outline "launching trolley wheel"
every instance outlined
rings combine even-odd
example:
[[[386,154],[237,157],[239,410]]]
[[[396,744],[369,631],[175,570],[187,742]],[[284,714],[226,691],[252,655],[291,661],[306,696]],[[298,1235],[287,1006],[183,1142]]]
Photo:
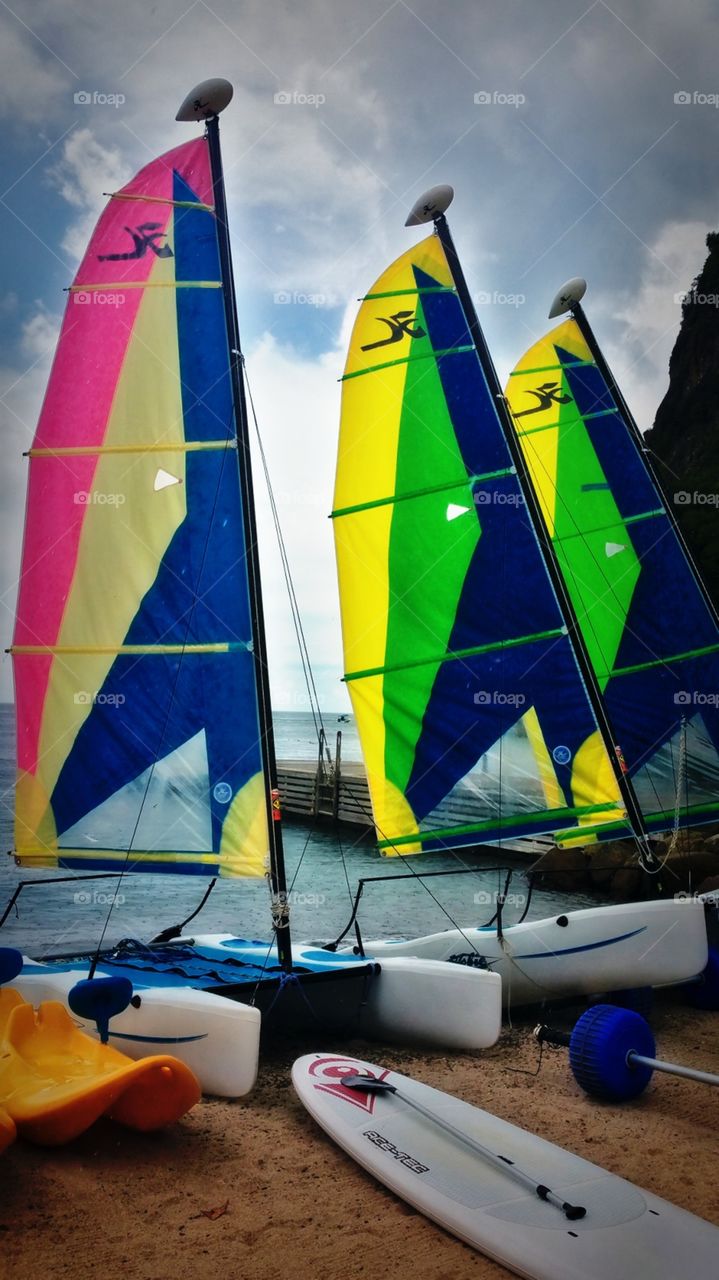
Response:
[[[633,1052],[652,1059],[655,1055],[655,1042],[651,1029],[645,1019],[635,1012],[604,1004],[589,1009],[578,1020],[572,1032],[569,1046],[570,1064],[575,1078],[582,1089],[592,1096],[606,1101],[623,1102],[639,1096],[646,1088],[652,1076],[652,1068],[642,1065],[629,1063],[628,1055]]]

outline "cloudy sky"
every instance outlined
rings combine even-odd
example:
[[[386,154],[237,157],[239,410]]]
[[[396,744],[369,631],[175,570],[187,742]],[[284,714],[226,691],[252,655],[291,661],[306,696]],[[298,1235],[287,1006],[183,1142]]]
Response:
[[[402,227],[409,207],[424,188],[443,181],[455,186],[452,229],[501,376],[547,327],[546,312],[558,285],[576,273],[589,278],[587,309],[642,427],[649,426],[667,385],[667,362],[681,317],[677,299],[703,264],[705,233],[719,225],[717,9],[709,0],[541,0],[211,0],[123,0],[37,0],[21,6],[0,2],[0,108],[3,116],[0,407],[2,436],[0,621],[4,645],[10,640],[24,506],[25,450],[30,445],[69,284],[103,200],[152,157],[192,136],[196,127],[173,122],[178,103],[197,81],[217,74],[234,82],[236,98],[221,120],[243,345],[322,698],[329,711],[345,706],[334,565],[329,520],[344,349],[358,297],[417,234]],[[302,688],[262,484],[259,493],[266,602],[275,703],[280,708],[302,708]],[[11,698],[9,660],[3,661],[0,698]]]

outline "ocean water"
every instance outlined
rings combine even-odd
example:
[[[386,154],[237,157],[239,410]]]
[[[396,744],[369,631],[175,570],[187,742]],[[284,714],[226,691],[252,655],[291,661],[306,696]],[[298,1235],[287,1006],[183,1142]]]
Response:
[[[465,926],[485,923],[494,914],[494,899],[505,876],[489,868],[501,865],[515,868],[504,918],[507,925],[522,914],[526,900],[526,859],[505,853],[428,855],[403,861],[381,858],[371,839],[354,830],[284,818],[283,824],[288,883],[291,889],[293,937],[317,941],[335,938],[349,921],[352,900],[359,878],[400,874],[406,878],[365,886],[359,917],[364,937],[411,937],[461,924]],[[0,945],[17,946],[38,959],[49,952],[96,945],[104,928],[106,943],[129,937],[148,941],[160,930],[185,918],[200,902],[208,882],[198,877],[162,875],[113,875],[110,879],[82,880],[68,873],[19,869],[5,852],[13,848],[14,708],[0,704],[0,917],[20,880],[30,882],[0,932]],[[218,881],[204,909],[187,932],[232,932],[248,938],[268,939],[270,934],[267,884],[259,880]],[[279,713],[275,717],[276,748],[279,759],[317,760],[317,744],[312,716],[305,713]],[[536,891],[531,902],[530,919],[597,902],[587,897]],[[342,759],[362,759],[354,722],[339,723],[336,716],[325,716],[325,725],[332,749],[336,730],[342,730]],[[419,878],[423,872],[469,867],[474,874]],[[61,874],[69,878],[51,885],[50,877]]]

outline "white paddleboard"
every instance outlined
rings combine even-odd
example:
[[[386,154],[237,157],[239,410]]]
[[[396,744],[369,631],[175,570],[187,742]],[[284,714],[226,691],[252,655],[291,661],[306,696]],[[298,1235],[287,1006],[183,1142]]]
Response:
[[[707,1280],[719,1268],[719,1228],[532,1134],[445,1093],[378,1066],[351,1057],[329,1054],[310,1054],[295,1061],[291,1080],[300,1100],[314,1118],[343,1149],[396,1194],[467,1243],[528,1280],[676,1280],[690,1267],[692,1274]],[[342,1083],[353,1074],[371,1075],[397,1088],[398,1094],[357,1091]],[[568,1206],[586,1209],[583,1217],[574,1217],[533,1190],[535,1185],[547,1188]],[[455,1137],[409,1104],[417,1103],[460,1132]],[[483,1155],[466,1142],[484,1147]]]

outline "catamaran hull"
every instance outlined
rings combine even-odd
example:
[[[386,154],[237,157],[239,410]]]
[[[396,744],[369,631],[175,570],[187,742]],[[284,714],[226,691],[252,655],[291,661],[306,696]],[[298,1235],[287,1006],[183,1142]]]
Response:
[[[354,1026],[356,1032],[381,1041],[399,1043],[420,1043],[464,1052],[487,1048],[497,1042],[501,1029],[501,980],[498,975],[477,969],[459,969],[439,963],[434,958],[392,954],[382,958],[375,978],[368,983]],[[195,937],[195,945],[206,955],[217,955],[243,962],[258,961],[259,949],[267,964],[277,963],[276,951],[265,944],[253,943],[227,935],[205,935]],[[312,966],[316,980],[324,968],[328,977],[345,966],[365,965],[368,961],[349,952],[336,953],[311,944],[298,943],[292,948],[295,966]],[[318,987],[307,988],[306,997],[313,1002]],[[309,1021],[305,1009],[304,1026]]]
[[[110,1043],[134,1060],[166,1052],[180,1059],[196,1074],[204,1094],[225,1097],[241,1097],[252,1091],[257,1077],[261,1018],[259,1009],[187,987],[151,987],[135,983],[135,996],[139,1001],[138,1008],[132,1005],[112,1019],[110,1026]],[[26,960],[24,970],[12,983],[25,1000],[37,1006],[45,1000],[59,1000],[67,1006],[69,992],[76,982],[87,977],[87,967],[53,972],[53,966]],[[97,1037],[96,1024],[72,1014],[80,1030]]]
[[[470,928],[449,930],[406,941],[372,940],[364,944],[366,954],[385,964],[389,957],[414,956],[452,963],[452,968],[485,966],[502,978],[504,1005],[518,1005],[559,998],[646,986],[660,986],[684,982],[700,974],[707,964],[708,948],[704,906],[700,901],[687,899],[638,903],[590,908],[505,928],[500,941],[495,929]]]

